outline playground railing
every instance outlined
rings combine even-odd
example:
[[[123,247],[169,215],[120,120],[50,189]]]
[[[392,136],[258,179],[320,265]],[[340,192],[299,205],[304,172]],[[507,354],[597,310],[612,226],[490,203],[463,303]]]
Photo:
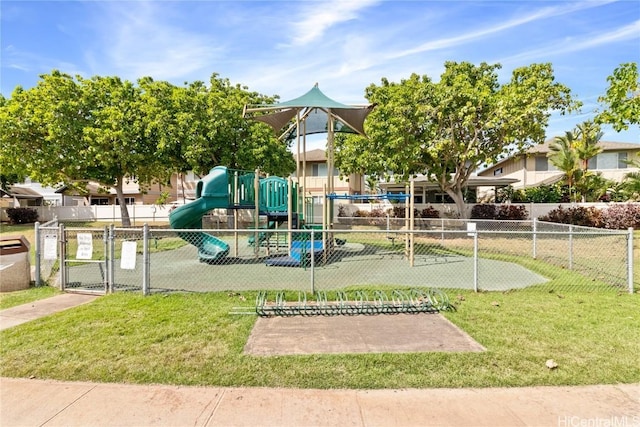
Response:
[[[278,228],[177,230],[161,228],[119,228],[111,226],[102,229],[65,227],[39,227],[43,242],[39,257],[62,267],[53,277],[42,276],[42,280],[69,290],[104,292],[136,291],[146,294],[161,292],[255,291],[328,292],[363,290],[372,293],[379,290],[424,288],[448,290],[502,291],[534,287],[545,290],[581,287],[590,290],[632,292],[640,286],[639,274],[633,267],[633,230],[605,230],[536,222],[435,221],[415,224],[414,230],[405,229],[403,222],[368,225],[337,224],[331,229],[316,228],[293,230]]]

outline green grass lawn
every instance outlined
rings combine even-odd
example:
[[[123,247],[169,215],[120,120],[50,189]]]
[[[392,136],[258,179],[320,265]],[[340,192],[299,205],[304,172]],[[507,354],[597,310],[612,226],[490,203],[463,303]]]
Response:
[[[158,294],[146,297],[128,293],[108,295],[86,305],[0,332],[0,376],[28,377],[86,381],[193,385],[337,388],[472,387],[640,383],[640,294],[605,292],[553,292],[546,287],[501,293],[476,293],[464,291],[450,293],[459,310],[443,314],[487,348],[484,353],[436,353],[325,355],[258,357],[243,354],[243,349],[256,317],[251,315],[231,315],[234,306],[253,306],[255,293]],[[560,365],[554,371],[544,366],[547,359],[553,359]]]
[[[40,287],[31,287],[33,288],[17,291],[4,293],[0,293],[0,310],[5,309],[19,305],[50,297],[61,293],[60,291],[52,287],[46,286]]]

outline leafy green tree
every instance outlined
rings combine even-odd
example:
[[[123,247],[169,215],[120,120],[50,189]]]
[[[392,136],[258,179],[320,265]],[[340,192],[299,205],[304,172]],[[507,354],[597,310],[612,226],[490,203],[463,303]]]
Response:
[[[607,78],[609,85],[604,96],[600,97],[599,100],[607,108],[597,116],[597,121],[601,123],[611,124],[616,131],[627,130],[630,125],[640,125],[640,76],[637,62],[624,63],[614,70],[612,75]]]
[[[459,214],[464,217],[464,189],[472,173],[483,163],[493,163],[514,149],[521,150],[544,141],[546,128],[552,110],[564,112],[578,106],[572,99],[569,88],[555,81],[551,64],[535,64],[514,70],[510,81],[502,86],[498,81],[499,64],[491,65],[483,63],[478,66],[465,62],[447,62],[439,82],[434,82],[428,77],[414,74],[396,84],[383,78],[380,86],[370,85],[364,93],[369,102],[378,104],[365,123],[368,140],[352,136],[336,138],[336,165],[345,173],[359,172],[386,178],[406,179],[417,174],[423,174],[433,181],[455,201]]]
[[[0,139],[2,146],[1,152],[4,173],[5,167],[11,167],[10,172],[23,177],[28,176],[44,184],[53,185],[74,180],[78,176],[77,172],[86,166],[80,155],[85,147],[82,143],[82,129],[90,120],[90,111],[82,101],[82,89],[70,75],[55,71],[50,74],[42,76],[36,87],[26,90],[19,86],[15,88],[11,96],[0,109]]]
[[[251,169],[259,168],[268,173],[290,173],[295,167],[295,162],[285,143],[280,143],[264,125],[242,119],[243,106],[248,103],[274,102],[274,98],[247,91],[244,87],[231,85],[228,80],[213,75],[210,88],[199,82],[179,87],[146,77],[139,80],[137,84],[114,77],[75,78],[54,70],[51,74],[42,76],[36,87],[26,91],[19,87],[0,107],[2,152],[0,159],[12,165],[11,169],[3,168],[3,175],[29,176],[48,185],[82,183],[90,180],[115,189],[121,209],[123,225],[128,226],[130,222],[122,185],[132,180],[138,183],[143,191],[152,183],[167,183],[173,172],[184,172],[190,169],[202,174],[207,173],[211,167],[221,164],[234,168]]]

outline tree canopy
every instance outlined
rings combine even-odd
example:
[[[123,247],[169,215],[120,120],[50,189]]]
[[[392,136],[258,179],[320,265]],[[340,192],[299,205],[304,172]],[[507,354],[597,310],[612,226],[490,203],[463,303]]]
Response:
[[[637,62],[631,62],[622,64],[614,70],[612,75],[607,78],[609,85],[605,94],[598,99],[603,103],[606,109],[597,116],[598,122],[612,125],[615,131],[627,130],[630,125],[640,125],[640,76]]]
[[[549,118],[553,110],[563,113],[579,106],[571,97],[569,88],[556,82],[550,64],[535,64],[514,70],[509,82],[501,85],[498,80],[499,63],[493,65],[482,63],[477,66],[467,62],[447,62],[439,82],[434,82],[430,77],[414,74],[398,83],[390,82],[384,77],[379,86],[372,84],[366,90],[365,95],[368,101],[377,105],[365,123],[368,140],[356,136],[338,137],[336,141],[337,166],[345,173],[357,172],[384,178],[406,179],[421,173],[438,184],[455,202],[461,217],[465,215],[463,193],[469,177],[482,163],[493,163],[505,155],[543,142]]]
[[[2,176],[28,176],[47,185],[82,183],[90,180],[115,189],[122,211],[123,225],[130,225],[122,188],[124,180],[134,180],[144,189],[153,182],[167,183],[172,173],[192,170],[199,174],[207,173],[213,166],[221,164],[234,168],[251,169],[259,168],[269,173],[288,174],[295,168],[294,160],[286,145],[278,141],[264,125],[243,120],[242,113],[244,104],[274,102],[274,98],[251,92],[213,74],[208,87],[202,82],[195,82],[181,87],[147,77],[139,79],[137,84],[115,77],[96,76],[89,79],[54,71],[42,77],[34,88],[27,90],[17,87],[10,98],[0,100],[0,122],[1,158],[3,165],[9,165]]]

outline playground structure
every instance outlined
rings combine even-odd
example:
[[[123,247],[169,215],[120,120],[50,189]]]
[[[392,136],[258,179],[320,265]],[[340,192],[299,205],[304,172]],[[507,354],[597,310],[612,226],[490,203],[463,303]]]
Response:
[[[266,241],[267,247],[271,229],[276,229],[285,222],[288,224],[288,240],[290,254],[295,256],[292,247],[292,230],[302,226],[303,218],[298,212],[296,185],[291,180],[278,177],[261,177],[259,171],[252,172],[231,170],[223,166],[216,166],[197,183],[195,200],[177,208],[169,214],[170,228],[181,230],[189,229],[202,230],[202,217],[213,209],[225,209],[234,211],[234,230],[238,229],[239,210],[249,210],[253,212],[255,234],[247,242],[256,248],[256,255],[259,246]],[[221,260],[229,255],[230,247],[225,241],[203,231],[191,232],[179,231],[178,236],[198,248],[198,255],[201,262],[213,263]],[[260,217],[266,218],[267,226],[264,231],[260,231]],[[236,243],[233,248],[238,249],[238,233],[234,232]]]
[[[364,120],[374,106],[350,106],[336,102],[322,93],[317,85],[299,98],[273,105],[245,106],[243,115],[268,124],[280,135],[279,139],[292,140],[295,134],[297,142],[298,159],[295,185],[292,180],[275,177],[260,178],[258,171],[250,172],[228,171],[224,166],[217,166],[197,184],[195,201],[178,208],[170,214],[170,226],[175,229],[202,229],[202,216],[212,209],[226,208],[234,211],[234,229],[238,230],[237,213],[239,209],[253,209],[255,234],[249,242],[254,248],[257,257],[259,247],[264,244],[269,248],[268,239],[274,233],[269,229],[277,229],[284,221],[288,224],[287,241],[289,256],[269,259],[266,265],[283,266],[307,266],[310,253],[322,255],[321,263],[326,263],[336,243],[332,234],[333,225],[334,199],[378,199],[405,200],[405,255],[413,267],[413,243],[409,233],[413,228],[413,183],[408,194],[380,195],[337,195],[334,191],[334,150],[333,145],[335,132],[349,132],[364,135]],[[324,189],[322,224],[305,224],[304,215],[310,209],[305,195],[306,181],[306,136],[315,133],[327,133],[327,184]],[[195,237],[181,232],[181,237],[198,247],[200,261],[212,263],[228,257],[230,249],[228,244],[212,235],[201,232]],[[259,231],[259,218],[266,215],[267,224],[263,231]],[[315,231],[308,233],[294,233],[299,228],[318,230],[318,237]]]

